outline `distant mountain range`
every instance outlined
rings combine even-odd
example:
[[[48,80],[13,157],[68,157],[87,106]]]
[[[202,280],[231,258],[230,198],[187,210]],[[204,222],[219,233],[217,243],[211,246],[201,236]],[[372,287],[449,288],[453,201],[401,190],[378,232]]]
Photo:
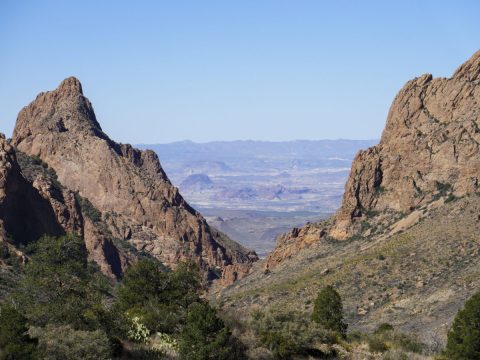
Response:
[[[179,187],[181,192],[189,202],[204,213],[209,215],[208,220],[234,239],[254,248],[260,255],[264,255],[273,248],[276,236],[293,226],[302,225],[309,221],[321,219],[334,212],[339,206],[352,161],[357,152],[375,144],[376,140],[342,140],[304,140],[277,142],[259,141],[224,141],[204,143],[185,141],[167,144],[137,145],[141,148],[153,150],[157,153],[164,168],[173,184]],[[225,221],[217,221],[220,217]]]

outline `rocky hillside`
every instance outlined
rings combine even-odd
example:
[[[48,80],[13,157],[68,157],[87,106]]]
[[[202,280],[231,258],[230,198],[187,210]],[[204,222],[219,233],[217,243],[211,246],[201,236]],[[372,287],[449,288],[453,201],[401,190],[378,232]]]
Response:
[[[218,231],[211,229],[202,216],[187,204],[163,171],[155,152],[138,150],[129,145],[114,142],[102,130],[89,100],[83,96],[82,86],[76,78],[71,77],[63,81],[56,90],[39,94],[36,99],[19,113],[11,144],[21,153],[39,160],[55,172],[63,192],[62,197],[70,210],[82,205],[95,221],[84,216],[83,232],[95,233],[95,239],[106,237],[94,225],[94,221],[101,222],[108,238],[113,239],[157,258],[167,265],[172,266],[184,259],[190,259],[199,264],[209,279],[222,278],[227,281],[240,277],[247,272],[251,263],[257,259],[256,254],[235,244]],[[63,230],[79,232],[75,227],[75,215],[71,214],[67,220],[57,219]],[[48,195],[49,187],[36,178],[30,181],[41,182],[36,186],[45,198],[57,199],[52,194]],[[56,202],[53,206],[55,214],[63,214],[63,209],[55,209]],[[96,258],[102,267],[105,262]],[[19,216],[17,221],[24,222]],[[70,199],[76,203],[67,203]]]
[[[389,322],[405,330],[442,339],[454,315],[468,297],[480,289],[478,256],[480,250],[479,225],[480,203],[478,178],[480,173],[480,52],[477,52],[449,78],[435,78],[425,75],[408,82],[395,98],[389,113],[386,126],[379,144],[359,153],[354,160],[341,207],[334,216],[325,221],[294,229],[278,238],[275,250],[263,261],[257,264],[252,275],[222,292],[217,299],[227,310],[233,308],[247,316],[252,309],[262,308],[301,310],[310,315],[315,294],[325,285],[331,284],[338,288],[345,302],[345,308],[351,328],[370,330],[382,322]],[[424,339],[430,343],[438,340]]]
[[[389,112],[386,125],[379,144],[357,154],[352,165],[341,206],[334,217],[320,226],[307,225],[279,238],[276,249],[270,256],[269,266],[273,266],[286,257],[326,236],[339,240],[345,240],[376,228],[383,232],[385,226],[393,217],[416,213],[409,218],[410,225],[421,218],[415,210],[444,195],[459,196],[476,193],[479,189],[480,159],[479,155],[480,137],[480,51],[478,51],[449,78],[433,78],[431,74],[425,74],[408,82],[400,91],[394,100]]]

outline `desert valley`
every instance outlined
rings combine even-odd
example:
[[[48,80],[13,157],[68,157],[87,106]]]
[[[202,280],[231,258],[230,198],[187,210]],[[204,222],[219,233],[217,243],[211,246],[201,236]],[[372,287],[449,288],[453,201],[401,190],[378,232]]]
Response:
[[[480,360],[480,87],[479,2],[468,0],[448,1],[222,1],[21,1],[1,0],[0,5],[0,237],[0,360]]]
[[[335,211],[350,160],[357,148],[370,142],[336,141],[326,142],[205,144],[179,143],[154,147],[193,204],[212,216],[213,226],[179,194],[153,150],[141,150],[111,140],[103,131],[78,79],[69,77],[56,90],[43,93],[20,111],[12,138],[1,137],[0,215],[2,252],[1,269],[1,300],[5,304],[1,314],[7,323],[18,315],[31,329],[15,341],[32,356],[38,340],[38,351],[59,352],[59,345],[51,345],[48,339],[62,329],[76,339],[82,331],[95,337],[100,352],[103,333],[107,343],[102,356],[202,358],[201,351],[220,344],[226,358],[427,358],[444,355],[448,358],[458,350],[449,337],[447,351],[443,351],[454,316],[478,289],[479,219],[480,213],[479,180],[480,52],[476,53],[449,78],[434,78],[427,73],[408,82],[393,101],[380,142],[355,154],[339,208]],[[274,249],[258,247],[262,236],[247,238],[266,217],[250,213],[253,219],[238,223],[241,214],[253,211],[266,212],[273,220],[289,213],[284,222],[263,225],[266,233],[296,222],[300,223],[276,238]],[[323,324],[319,300],[324,288],[342,297],[341,326]],[[72,320],[66,315],[78,301],[84,302]],[[205,328],[194,321],[220,316]],[[97,277],[103,278],[106,294],[98,293]],[[266,252],[263,260],[247,245]],[[50,306],[60,308],[58,319]]]

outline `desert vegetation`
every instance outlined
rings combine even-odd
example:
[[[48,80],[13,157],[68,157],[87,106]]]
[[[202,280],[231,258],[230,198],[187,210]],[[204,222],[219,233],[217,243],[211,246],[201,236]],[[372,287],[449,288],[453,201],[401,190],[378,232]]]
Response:
[[[101,273],[94,264],[88,261],[87,253],[83,240],[73,234],[60,237],[44,237],[25,249],[29,259],[19,267],[20,275],[2,295],[0,313],[0,359],[100,359],[123,358],[155,359],[159,358],[218,359],[242,358],[243,348],[233,337],[229,329],[217,315],[216,310],[201,298],[204,286],[196,265],[186,262],[181,263],[172,271],[156,260],[150,259],[139,260],[129,268],[122,281],[114,284]],[[4,263],[2,268],[10,266]]]

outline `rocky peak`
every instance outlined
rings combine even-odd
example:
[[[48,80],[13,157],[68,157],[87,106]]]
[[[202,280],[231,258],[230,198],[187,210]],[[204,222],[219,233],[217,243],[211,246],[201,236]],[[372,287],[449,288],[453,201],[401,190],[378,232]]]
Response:
[[[40,93],[37,97],[34,102],[22,109],[18,117],[13,137],[19,139],[40,128],[47,130],[53,133],[58,132],[66,132],[71,131],[88,133],[103,137],[105,137],[97,120],[92,106],[89,100],[83,96],[82,86],[78,79],[74,77],[69,77],[63,81],[56,90],[47,92]]]
[[[221,278],[228,270],[229,265],[241,264],[235,269],[247,269],[249,264],[256,259],[247,251],[222,240],[218,234],[210,229],[204,218],[187,204],[176,188],[172,186],[161,166],[157,155],[151,151],[141,151],[127,144],[116,143],[103,133],[97,120],[90,102],[83,94],[80,82],[74,78],[67,78],[56,90],[41,94],[19,113],[12,140],[13,144],[22,152],[39,157],[56,171],[59,181],[68,189],[89,200],[101,213],[113,237],[129,242],[132,246],[157,258],[167,265],[173,266],[184,258],[196,261],[210,278]]]
[[[412,224],[421,218],[421,212],[428,211],[428,206],[437,200],[460,197],[480,190],[480,59],[480,50],[460,67],[451,78],[433,78],[431,74],[426,74],[407,82],[394,99],[389,112],[386,125],[379,144],[357,154],[353,162],[341,206],[333,218],[315,227],[307,226],[300,231],[301,236],[283,235],[278,239],[276,248],[267,261],[271,265],[281,261],[285,254],[290,254],[324,236],[340,240],[358,236],[373,236],[372,228],[382,229],[387,232],[395,228],[394,220],[406,216],[403,222]]]
[[[466,62],[459,67],[454,73],[453,77],[458,78],[463,78],[470,81],[480,80],[480,49]]]
[[[80,82],[77,78],[72,76],[73,77],[69,77],[62,81],[58,88],[58,92],[64,97],[76,97],[80,95],[83,96],[83,92],[81,83]]]
[[[456,71],[451,78],[434,78],[429,74],[413,79],[406,84],[396,97],[389,111],[386,127],[378,145],[358,154],[353,163],[342,205],[336,216],[337,224],[333,233],[336,237],[343,238],[350,236],[358,231],[357,219],[364,219],[373,213],[388,211],[400,212],[407,214],[443,195],[461,196],[477,191],[480,166],[480,158],[478,154],[480,143],[480,84],[478,80],[480,65],[480,50]]]

